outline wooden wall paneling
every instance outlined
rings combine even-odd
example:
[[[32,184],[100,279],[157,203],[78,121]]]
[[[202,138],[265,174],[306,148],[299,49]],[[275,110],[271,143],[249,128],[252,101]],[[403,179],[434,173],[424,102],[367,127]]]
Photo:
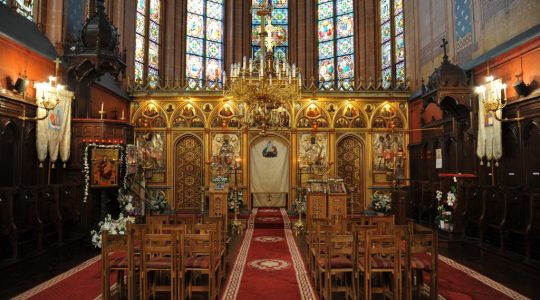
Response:
[[[540,158],[538,154],[540,153],[540,119],[530,120],[526,125],[524,129],[524,150],[525,158],[523,161],[522,168],[526,174],[526,178],[525,182],[529,188],[536,189],[540,188]]]
[[[14,205],[15,187],[0,187],[0,199],[3,201],[0,201],[0,238],[8,240],[8,246],[0,248],[0,261],[4,260],[14,260],[18,256],[17,237],[17,228],[15,224],[14,215]]]
[[[2,172],[0,172],[0,186],[12,186],[16,185],[16,175],[19,147],[19,134],[20,128],[12,120],[5,118],[0,119],[0,140],[2,141],[0,144],[0,164],[2,167]]]

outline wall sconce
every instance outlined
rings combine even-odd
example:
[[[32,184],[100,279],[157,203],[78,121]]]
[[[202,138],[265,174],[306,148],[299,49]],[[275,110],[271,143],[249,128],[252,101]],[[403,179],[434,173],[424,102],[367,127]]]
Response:
[[[40,117],[33,117],[19,116],[19,119],[26,120],[43,120],[47,118],[51,110],[55,109],[59,103],[59,92],[64,89],[63,85],[57,83],[57,77],[51,76],[49,78],[49,82],[36,82],[35,85],[37,91],[42,90],[41,97],[36,98],[36,103],[39,108],[43,108],[46,112],[44,116]]]
[[[503,109],[507,104],[506,89],[507,85],[500,80],[495,80],[493,76],[486,76],[487,84],[481,86],[475,87],[475,92],[479,95],[480,101],[481,101],[486,112],[493,112],[494,117],[498,120],[503,121],[497,116],[496,112]],[[501,98],[501,91],[503,96]],[[486,89],[486,85],[489,87]]]

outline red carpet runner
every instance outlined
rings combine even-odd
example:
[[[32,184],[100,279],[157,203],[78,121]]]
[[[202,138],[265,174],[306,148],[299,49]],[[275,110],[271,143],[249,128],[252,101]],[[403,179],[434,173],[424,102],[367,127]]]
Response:
[[[72,269],[53,278],[19,295],[12,299],[34,299],[38,300],[51,299],[65,299],[92,300],[97,298],[101,298],[101,256],[97,256]],[[111,275],[111,283],[115,285],[116,276]]]
[[[222,296],[223,300],[244,299],[255,299],[259,300],[270,299],[318,299],[309,279],[305,265],[301,257],[300,252],[294,240],[290,227],[290,221],[284,209],[268,208],[255,209],[248,221],[248,226],[241,247]]]
[[[528,298],[486,277],[479,273],[460,264],[449,258],[439,255],[439,299],[456,300],[485,299],[495,300],[504,299],[522,300]]]

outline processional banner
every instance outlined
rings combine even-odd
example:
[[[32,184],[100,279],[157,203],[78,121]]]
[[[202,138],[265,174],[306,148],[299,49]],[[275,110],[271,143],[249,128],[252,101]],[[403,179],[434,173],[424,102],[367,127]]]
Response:
[[[478,110],[478,126],[477,149],[477,156],[480,160],[482,165],[483,158],[487,159],[488,166],[490,165],[490,161],[494,160],[498,165],[497,161],[502,157],[502,135],[501,126],[502,110],[500,109],[495,112],[486,110],[483,101],[482,101],[484,97],[479,97]],[[496,91],[492,91],[492,86],[500,86],[502,83],[500,79],[494,80],[495,85],[489,83],[482,86],[485,88],[485,95],[494,95],[487,97],[486,101],[495,97]]]

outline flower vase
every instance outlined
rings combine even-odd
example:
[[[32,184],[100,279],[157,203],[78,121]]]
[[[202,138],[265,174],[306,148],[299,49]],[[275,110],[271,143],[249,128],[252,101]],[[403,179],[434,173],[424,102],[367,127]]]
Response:
[[[445,225],[445,221],[444,220],[440,220],[440,225],[439,223],[440,226],[439,227],[440,229],[444,229]]]
[[[450,226],[451,225],[447,222],[444,223],[444,228],[445,230],[449,230]]]

